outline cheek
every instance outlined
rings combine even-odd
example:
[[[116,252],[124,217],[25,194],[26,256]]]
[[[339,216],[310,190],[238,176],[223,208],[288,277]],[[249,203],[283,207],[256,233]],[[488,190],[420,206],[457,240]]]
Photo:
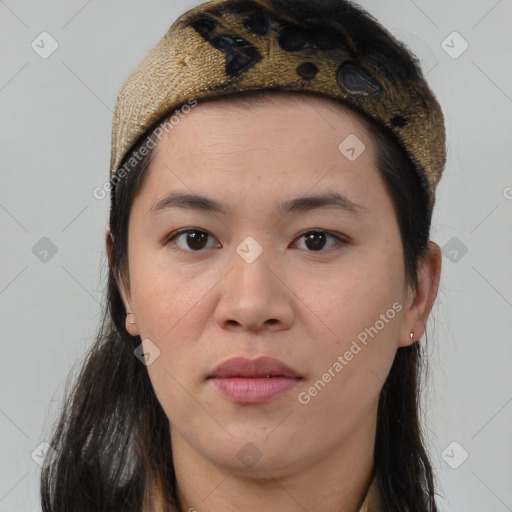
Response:
[[[197,342],[204,337],[205,322],[212,313],[212,304],[208,302],[208,293],[218,280],[218,275],[200,273],[192,271],[185,271],[170,267],[165,257],[165,251],[155,255],[134,251],[130,271],[132,300],[136,311],[141,340],[150,339],[159,349],[159,355],[147,369],[157,398],[168,415],[172,412],[172,417],[188,416],[191,410],[195,410],[197,403],[190,397],[190,391],[205,370],[200,364],[213,348],[205,346],[198,350]]]
[[[382,253],[374,257],[357,255],[358,263],[349,266],[346,271],[335,273],[321,286],[312,288],[313,293],[309,295],[311,303],[316,305],[315,315],[322,320],[324,336],[317,343],[306,348],[314,369],[310,381],[314,385],[307,390],[303,401],[311,411],[320,410],[341,422],[353,420],[377,398],[391,367],[396,352],[403,307],[401,300],[404,280],[402,263],[395,250],[390,250],[388,254]]]
[[[378,399],[380,391],[388,375],[396,353],[398,336],[403,306],[388,293],[371,289],[372,293],[369,297],[361,286],[349,293],[341,296],[336,304],[334,300],[329,315],[329,325],[335,332],[337,336],[323,339],[313,347],[307,347],[311,364],[311,373],[306,386],[297,397],[305,415],[324,418],[324,422],[316,422],[311,426],[320,436],[327,435],[325,431],[327,425],[335,425],[340,432],[350,432]],[[361,302],[363,296],[366,300]]]
[[[200,302],[202,297],[215,282],[209,283],[210,278],[191,271],[185,272],[181,269],[172,267],[170,258],[166,257],[165,250],[159,249],[156,254],[140,250],[134,252],[130,265],[131,293],[138,324],[142,336],[153,337],[157,340],[171,336],[172,332],[180,329],[187,316]]]
[[[352,252],[339,268],[315,279],[309,277],[303,278],[296,292],[303,300],[318,320],[325,340],[329,340],[331,345],[341,348],[351,339],[355,338],[378,321],[378,327],[382,329],[381,315],[385,315],[385,333],[398,332],[397,305],[393,310],[393,304],[401,302],[404,284],[403,267],[399,249],[390,244],[386,250],[374,251],[363,249]]]

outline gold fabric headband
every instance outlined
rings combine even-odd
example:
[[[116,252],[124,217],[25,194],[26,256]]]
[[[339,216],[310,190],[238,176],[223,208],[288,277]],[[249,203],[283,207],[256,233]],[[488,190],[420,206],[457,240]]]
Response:
[[[112,146],[110,170],[111,181],[117,176],[123,160],[138,141],[174,110],[191,100],[228,95],[237,92],[267,89],[315,93],[330,97],[366,114],[389,129],[408,154],[413,163],[433,206],[436,186],[442,175],[446,158],[444,118],[438,102],[424,79],[417,59],[369,14],[345,0],[213,0],[200,5],[180,16],[129,76],[121,89],[115,107],[112,131]]]

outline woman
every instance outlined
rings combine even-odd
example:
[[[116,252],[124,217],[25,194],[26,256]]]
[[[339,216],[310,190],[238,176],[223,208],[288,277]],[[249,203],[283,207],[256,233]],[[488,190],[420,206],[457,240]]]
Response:
[[[434,478],[419,422],[419,382],[422,349],[420,341],[437,292],[441,262],[441,249],[428,238],[436,190],[445,162],[445,134],[441,109],[423,78],[417,60],[367,13],[346,1],[222,0],[204,3],[180,17],[125,82],[118,98],[114,118],[110,178],[111,210],[106,242],[109,266],[108,296],[102,328],[65,406],[51,444],[59,455],[42,473],[43,511],[267,511],[436,511]]]

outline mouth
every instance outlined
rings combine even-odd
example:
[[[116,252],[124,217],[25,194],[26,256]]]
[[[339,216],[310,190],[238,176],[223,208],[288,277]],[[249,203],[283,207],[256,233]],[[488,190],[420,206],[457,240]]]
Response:
[[[230,401],[241,404],[254,404],[267,402],[288,391],[304,379],[298,372],[280,360],[270,357],[261,357],[253,360],[243,357],[235,357],[225,361],[215,368],[207,379]]]

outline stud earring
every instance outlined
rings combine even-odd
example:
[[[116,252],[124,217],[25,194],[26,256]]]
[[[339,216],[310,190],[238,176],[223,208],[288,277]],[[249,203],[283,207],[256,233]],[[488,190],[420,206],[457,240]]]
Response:
[[[414,335],[415,334],[411,331],[409,335],[411,340],[412,338],[413,340]]]
[[[130,324],[134,324],[137,322],[133,321],[129,321]],[[127,317],[133,313],[129,312],[128,312]]]

